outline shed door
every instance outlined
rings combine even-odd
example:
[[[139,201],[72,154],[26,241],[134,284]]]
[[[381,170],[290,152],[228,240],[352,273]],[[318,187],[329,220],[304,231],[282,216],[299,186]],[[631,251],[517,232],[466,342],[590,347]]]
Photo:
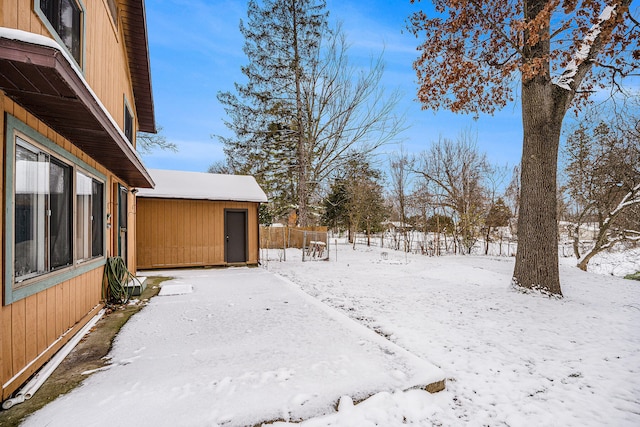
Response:
[[[225,210],[225,257],[227,263],[245,263],[247,260],[247,210]]]

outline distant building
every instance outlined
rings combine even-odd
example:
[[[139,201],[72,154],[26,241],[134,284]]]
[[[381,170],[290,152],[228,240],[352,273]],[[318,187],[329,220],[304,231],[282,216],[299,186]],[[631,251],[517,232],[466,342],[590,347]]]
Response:
[[[409,231],[413,230],[413,226],[411,224],[400,222],[402,221],[386,221],[382,223],[382,227],[387,231],[392,232],[400,232]]]

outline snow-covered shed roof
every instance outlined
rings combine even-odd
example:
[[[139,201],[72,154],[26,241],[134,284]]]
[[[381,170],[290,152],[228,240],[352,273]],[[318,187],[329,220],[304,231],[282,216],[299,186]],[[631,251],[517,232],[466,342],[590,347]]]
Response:
[[[267,197],[253,176],[239,175],[230,175],[168,170],[150,169],[148,170],[156,185],[154,189],[140,188],[137,196],[142,197],[207,200],[222,201],[267,202]]]

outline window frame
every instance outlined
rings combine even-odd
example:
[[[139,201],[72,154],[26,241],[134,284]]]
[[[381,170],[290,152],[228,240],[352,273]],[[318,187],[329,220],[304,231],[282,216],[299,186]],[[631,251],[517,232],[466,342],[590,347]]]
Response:
[[[134,146],[134,141],[136,133],[135,128],[135,118],[133,114],[133,111],[130,106],[127,100],[126,95],[124,99],[124,104],[123,130],[122,128],[123,133],[132,146]],[[128,135],[128,124],[130,125],[131,129],[130,128],[131,135]]]
[[[35,193],[27,193],[27,200],[31,199],[26,211],[31,212],[30,216],[34,227],[25,227],[26,234],[30,234],[34,236],[31,240],[34,245],[33,254],[34,263],[42,267],[41,271],[36,270],[17,276],[15,271],[16,266],[14,257],[14,283],[17,287],[33,278],[52,272],[66,268],[73,264],[72,241],[73,233],[71,221],[73,214],[73,201],[71,197],[73,190],[73,165],[35,144],[28,138],[19,132],[14,135],[14,154],[12,159],[15,179],[12,189],[13,195],[14,233],[13,242],[14,254],[18,253],[16,240],[18,235],[15,218],[18,206],[22,205],[17,194],[17,158],[18,148],[35,156],[35,167],[30,170],[35,173]],[[60,223],[66,231],[62,237],[63,241],[59,242],[70,247],[62,263],[57,263],[54,254],[58,235],[53,233],[52,225],[56,218],[61,219]],[[51,191],[52,172],[56,166],[63,172],[63,181],[62,194],[66,196],[62,198],[62,204],[56,203],[56,199]],[[55,214],[61,211],[64,215],[58,218]]]
[[[66,45],[53,25],[49,20],[40,5],[40,0],[33,0],[33,7],[34,11],[38,16],[49,32],[62,48],[66,51],[69,56],[78,67],[81,72],[84,73],[85,58],[86,22],[86,8],[82,0],[73,0],[80,10],[80,17],[79,22],[80,28],[79,35],[80,39],[79,54],[80,58],[75,58],[71,50]]]
[[[107,176],[100,172],[15,117],[6,112],[5,117],[6,128],[5,141],[6,152],[5,183],[5,206],[13,206],[16,199],[15,194],[16,177],[15,170],[17,137],[21,139],[28,145],[43,152],[58,162],[70,166],[71,186],[71,240],[72,248],[71,264],[26,277],[16,283],[15,270],[15,209],[5,209],[5,237],[4,248],[5,254],[4,297],[4,304],[7,305],[95,269],[106,264],[107,219]],[[77,259],[75,244],[76,234],[75,228],[76,218],[76,174],[79,170],[102,184],[102,255],[96,256],[81,260]]]
[[[92,218],[91,254],[91,258],[105,257],[106,253],[106,248],[107,226],[106,220],[107,192],[106,193],[107,187],[106,182],[99,180],[94,177],[92,180],[92,197],[94,197],[94,184],[99,184],[101,188],[101,197],[97,197],[100,201],[100,211],[103,215],[99,216],[101,222],[97,225],[102,229],[102,234],[100,237],[99,245],[96,245],[96,240],[94,234],[95,227],[94,218],[95,210],[93,206],[91,214]],[[95,253],[97,249],[100,253]]]
[[[105,191],[105,182],[94,176],[94,175],[78,165],[73,171],[76,178],[74,182],[74,195],[75,199],[74,210],[75,214],[73,219],[75,244],[74,251],[74,256],[73,263],[78,264],[89,261],[94,258],[103,257],[105,252],[104,248],[104,244],[106,232],[104,219],[105,203],[104,205]],[[82,175],[89,180],[90,192],[91,197],[90,202],[91,204],[87,212],[89,216],[87,225],[89,233],[86,240],[81,243],[87,244],[88,256],[80,255],[81,250],[78,244],[79,237],[77,227],[80,211],[77,199],[78,195],[78,182],[77,175]],[[93,230],[94,198],[93,190],[95,182],[102,186],[102,195],[100,199],[103,214],[101,219],[102,231],[102,247],[99,254],[94,255],[95,249],[93,244],[94,240]]]

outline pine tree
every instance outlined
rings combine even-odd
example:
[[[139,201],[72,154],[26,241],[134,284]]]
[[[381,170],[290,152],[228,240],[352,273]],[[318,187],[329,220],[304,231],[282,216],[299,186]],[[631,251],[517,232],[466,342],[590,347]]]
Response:
[[[335,228],[346,228],[349,233],[349,241],[353,241],[354,232],[364,231],[368,234],[382,230],[381,224],[386,218],[389,212],[383,196],[383,189],[380,183],[381,173],[372,167],[368,161],[357,156],[348,162],[346,168],[342,169],[339,176],[334,178],[330,193],[324,200],[324,212],[322,218],[323,224]]]
[[[336,170],[344,167],[354,152],[365,155],[393,139],[402,130],[403,120],[392,113],[399,99],[397,90],[387,97],[380,83],[385,67],[380,57],[372,61],[368,71],[350,65],[347,54],[348,46],[339,26],[336,30],[329,30],[324,0],[267,0],[259,7],[255,1],[249,2],[247,25],[241,23],[241,31],[245,37],[245,51],[250,63],[241,69],[248,81],[245,85],[236,83],[236,93],[226,92],[217,95],[230,119],[226,124],[235,133],[233,137],[222,137],[229,167],[236,172],[253,174],[274,202],[274,209],[288,210],[294,206],[298,213],[298,224],[304,226],[310,223],[316,189],[328,182]]]
[[[248,2],[247,23],[240,23],[240,30],[245,39],[244,52],[250,60],[241,70],[247,79],[247,84],[235,83],[236,93],[224,92],[218,94],[219,101],[223,104],[230,120],[225,123],[234,133],[234,137],[221,137],[227,159],[234,171],[255,175],[278,207],[297,204],[301,215],[306,216],[306,193],[308,170],[305,136],[305,123],[303,115],[303,81],[306,71],[314,67],[323,35],[327,32],[327,13],[324,0],[266,0],[260,5],[254,0]]]
[[[321,223],[329,227],[334,230],[349,229],[348,211],[347,210],[348,196],[345,178],[335,178],[331,186],[329,195],[324,199],[323,204],[324,211],[322,216]]]

